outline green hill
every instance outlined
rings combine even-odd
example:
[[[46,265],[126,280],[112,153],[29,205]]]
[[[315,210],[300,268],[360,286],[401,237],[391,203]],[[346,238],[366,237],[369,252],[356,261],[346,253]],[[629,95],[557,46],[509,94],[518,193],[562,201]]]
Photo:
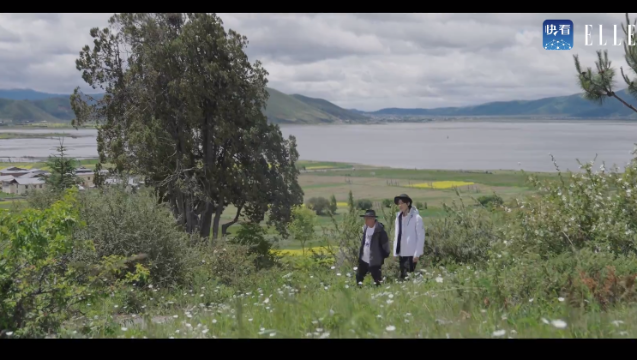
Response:
[[[14,100],[0,99],[0,121],[17,123],[36,122],[44,121],[51,122],[61,121],[54,116],[36,106],[32,101],[26,100]]]
[[[325,100],[306,97],[301,95],[288,95],[272,88],[268,88],[269,97],[265,113],[271,123],[287,123],[310,124],[347,122],[366,121],[368,117],[339,107]],[[31,90],[0,90],[0,95],[7,98],[0,98],[0,121],[19,123],[47,121],[48,122],[68,122],[75,117],[70,105],[68,96],[52,94],[48,98],[46,93],[41,93]]]
[[[341,108],[330,102],[326,100],[317,98],[312,98],[308,97],[298,94],[294,94],[290,96],[306,104],[314,107],[341,120],[359,121],[363,121],[368,119],[368,117],[362,114]]]

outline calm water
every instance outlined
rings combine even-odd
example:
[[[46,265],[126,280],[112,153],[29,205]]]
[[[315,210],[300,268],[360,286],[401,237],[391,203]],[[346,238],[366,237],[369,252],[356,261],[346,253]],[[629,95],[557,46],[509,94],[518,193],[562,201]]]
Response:
[[[530,171],[553,171],[554,167],[550,159],[549,153],[554,155],[562,169],[578,170],[576,159],[588,162],[598,155],[598,165],[604,160],[608,166],[615,164],[622,165],[631,159],[631,152],[637,140],[637,123],[581,122],[443,122],[424,124],[303,126],[286,125],[281,128],[285,136],[292,135],[296,136],[301,159],[346,162],[401,168],[471,170],[523,169]],[[0,141],[0,161],[8,157],[45,157],[52,153],[59,142],[53,139],[14,139]],[[95,137],[96,131],[91,129],[73,130],[39,130],[0,130],[0,132],[29,132],[36,133],[65,132],[76,135],[91,135],[91,137],[65,138],[65,144],[69,149],[69,155],[76,157],[97,157]]]

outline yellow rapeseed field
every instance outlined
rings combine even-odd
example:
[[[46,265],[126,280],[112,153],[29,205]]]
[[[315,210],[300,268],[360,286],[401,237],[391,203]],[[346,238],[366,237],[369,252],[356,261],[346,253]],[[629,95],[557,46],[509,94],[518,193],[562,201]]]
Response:
[[[346,202],[337,202],[337,207],[348,207],[348,203]]]
[[[335,167],[333,166],[308,166],[304,168],[307,170],[314,170],[327,169],[331,169]]]
[[[408,185],[409,187],[418,188],[443,189],[450,189],[463,186],[474,185],[474,182],[452,181],[434,181],[436,182],[420,183],[416,184]]]

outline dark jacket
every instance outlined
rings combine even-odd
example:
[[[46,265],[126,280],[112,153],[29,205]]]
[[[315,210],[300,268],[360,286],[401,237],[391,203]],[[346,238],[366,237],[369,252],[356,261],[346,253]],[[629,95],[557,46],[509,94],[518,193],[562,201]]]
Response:
[[[380,266],[384,264],[384,259],[389,256],[390,253],[388,236],[382,223],[376,221],[374,232],[371,239],[370,248],[370,261],[369,266]],[[364,225],[361,239],[361,243],[359,251],[359,260],[362,260],[364,244],[365,244],[365,234],[368,227]]]

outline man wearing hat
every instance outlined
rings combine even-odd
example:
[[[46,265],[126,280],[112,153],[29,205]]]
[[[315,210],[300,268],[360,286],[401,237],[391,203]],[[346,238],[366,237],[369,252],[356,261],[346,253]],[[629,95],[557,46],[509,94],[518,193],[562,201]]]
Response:
[[[424,253],[425,233],[424,226],[422,218],[416,208],[412,206],[412,200],[407,194],[402,194],[394,198],[395,205],[396,203],[400,210],[396,217],[395,230],[394,253],[394,257],[399,256],[400,272],[400,278],[405,280],[408,272],[413,273],[419,258]]]
[[[372,277],[377,286],[381,283],[382,279],[381,268],[385,258],[389,257],[390,252],[388,236],[384,228],[383,224],[377,221],[377,217],[374,210],[367,210],[365,214],[360,216],[365,219],[359,253],[359,264],[356,279],[357,283],[361,284],[368,272],[371,272]]]

